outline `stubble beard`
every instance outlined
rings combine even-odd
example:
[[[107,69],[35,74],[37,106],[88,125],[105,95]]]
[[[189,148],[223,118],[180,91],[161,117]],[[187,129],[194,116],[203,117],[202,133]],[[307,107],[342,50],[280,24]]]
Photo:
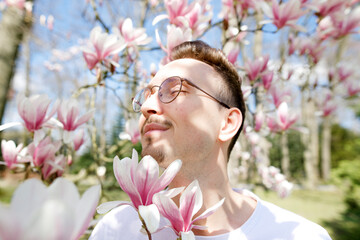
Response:
[[[142,146],[142,150],[141,155],[143,157],[147,155],[149,155],[155,159],[158,163],[159,164],[163,163],[165,158],[165,154],[163,150],[164,149],[154,148],[152,144],[152,140],[151,138],[147,138]]]

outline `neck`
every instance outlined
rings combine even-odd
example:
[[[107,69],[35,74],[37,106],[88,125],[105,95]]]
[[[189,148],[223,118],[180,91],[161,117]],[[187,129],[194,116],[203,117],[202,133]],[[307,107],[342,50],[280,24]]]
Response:
[[[178,174],[169,187],[171,188],[183,186],[188,186],[193,181],[197,179],[198,180],[203,197],[203,205],[199,212],[194,216],[196,217],[206,210],[214,205],[222,199],[225,198],[224,204],[213,214],[206,219],[195,222],[196,225],[203,225],[207,226],[207,230],[193,230],[196,235],[216,235],[228,232],[239,227],[249,218],[255,207],[256,202],[248,197],[240,194],[236,192],[231,188],[227,172],[227,159],[224,158],[226,154],[223,154],[211,159],[209,155],[207,158],[195,162],[193,161],[184,161],[182,169]],[[179,197],[173,200],[178,203]]]

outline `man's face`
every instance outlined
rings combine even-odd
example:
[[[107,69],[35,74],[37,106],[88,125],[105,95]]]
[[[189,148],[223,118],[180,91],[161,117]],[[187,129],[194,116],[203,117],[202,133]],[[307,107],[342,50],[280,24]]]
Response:
[[[158,95],[158,88],[154,88],[155,93],[148,98],[141,107],[141,116],[139,121],[139,125],[141,134],[142,152],[142,156],[150,155],[156,159],[162,167],[167,167],[174,159],[182,159],[184,164],[190,161],[197,161],[211,154],[217,141],[218,134],[221,127],[222,118],[220,113],[224,108],[208,96],[199,90],[183,82],[182,91],[173,102],[165,104],[160,101]],[[148,86],[159,86],[167,77],[178,76],[188,79],[202,89],[216,97],[220,90],[222,81],[220,77],[209,65],[193,59],[181,59],[169,63],[161,69],[151,81]]]

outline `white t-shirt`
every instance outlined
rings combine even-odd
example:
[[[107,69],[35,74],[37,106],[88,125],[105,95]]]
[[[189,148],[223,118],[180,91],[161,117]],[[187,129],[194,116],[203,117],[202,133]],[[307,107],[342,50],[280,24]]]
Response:
[[[196,236],[196,240],[327,240],[331,239],[326,230],[317,224],[310,221],[298,215],[255,197],[257,201],[257,205],[254,211],[248,220],[239,228],[231,232],[214,236]],[[117,240],[121,239],[128,240],[146,240],[149,238],[144,233],[140,232],[141,224],[135,209],[129,206],[122,206],[112,210],[102,218],[96,226],[91,235],[90,240]],[[165,228],[151,236],[153,240],[176,240],[177,238],[172,229]],[[161,219],[160,225],[166,225],[167,219]],[[247,194],[254,196],[254,194],[247,191],[237,191]]]

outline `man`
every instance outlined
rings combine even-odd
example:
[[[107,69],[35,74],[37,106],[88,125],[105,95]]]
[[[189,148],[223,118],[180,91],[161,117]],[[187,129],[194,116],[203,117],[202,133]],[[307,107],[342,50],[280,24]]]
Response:
[[[215,49],[200,41],[182,43],[174,49],[170,57],[171,62],[161,68],[146,88],[138,93],[134,100],[134,111],[142,111],[139,123],[141,131],[142,155],[150,155],[157,160],[160,165],[165,168],[173,161],[177,159],[182,159],[182,168],[168,188],[187,186],[194,180],[198,180],[203,196],[203,206],[199,213],[212,206],[225,197],[225,202],[215,213],[204,220],[196,222],[197,225],[207,225],[207,230],[194,230],[197,239],[215,239],[219,240],[236,239],[330,239],[328,233],[321,227],[299,216],[261,200],[249,191],[233,190],[230,185],[227,173],[227,164],[230,153],[239,135],[243,125],[245,113],[245,106],[242,95],[239,77],[235,68],[219,50]],[[92,239],[147,239],[147,236],[139,232],[141,224],[134,209],[121,207],[114,210],[105,216],[92,233]],[[173,232],[168,228],[153,235],[153,239],[177,239]]]

